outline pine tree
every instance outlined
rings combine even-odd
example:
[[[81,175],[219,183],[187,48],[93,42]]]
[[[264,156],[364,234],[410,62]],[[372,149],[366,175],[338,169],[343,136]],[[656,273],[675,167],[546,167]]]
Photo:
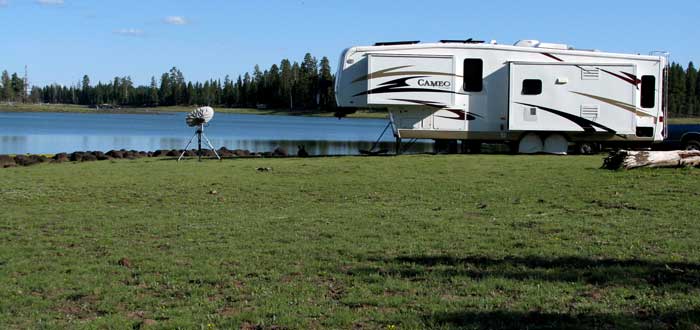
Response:
[[[177,105],[185,103],[184,96],[184,89],[186,88],[184,76],[180,70],[173,66],[169,72],[169,79],[171,90],[171,96],[170,105]]]
[[[187,86],[187,90],[186,99],[185,101],[187,105],[192,105],[194,104],[197,97],[197,93],[193,86],[192,82],[188,82]]]
[[[232,82],[230,79],[229,74],[225,76],[223,91],[223,104],[227,107],[232,107],[235,100],[234,99],[234,91],[233,93],[234,87]]]
[[[297,105],[301,103],[303,90],[301,80],[300,70],[300,66],[297,62],[293,62],[291,69],[291,82],[290,105],[290,109],[294,109]]]
[[[6,70],[2,72],[1,82],[2,84],[2,89],[0,97],[0,100],[7,101],[11,101],[12,91],[12,86],[10,77],[8,72]]]
[[[211,106],[212,95],[209,81],[206,81],[203,86],[203,105]]]
[[[159,92],[159,100],[160,100],[159,104],[162,106],[173,105],[171,104],[172,94],[172,88],[170,80],[170,77],[168,73],[162,73],[161,80]]]
[[[282,106],[283,102],[280,98],[281,91],[280,88],[280,72],[279,67],[275,64],[273,64],[268,72],[266,81],[268,85],[268,90],[267,97],[270,99],[266,102],[272,107],[276,108]]]
[[[42,93],[42,89],[36,86],[35,86],[31,89],[29,97],[29,101],[33,103],[38,103],[42,101],[43,97]]]
[[[79,89],[80,83],[79,81],[78,83],[75,87],[71,86],[69,89],[69,90],[71,97],[71,104],[79,104],[80,102],[80,97],[79,93],[80,87]]]
[[[112,92],[110,100],[110,103],[115,104],[119,103],[118,102],[121,98],[121,93],[122,89],[120,88],[121,84],[121,78],[119,77],[115,77],[113,81],[112,88]]]
[[[261,73],[260,68],[256,63],[253,72],[251,90],[253,101],[253,106],[257,106],[258,104],[263,103],[264,76],[262,71]]]
[[[244,107],[245,105],[245,89],[243,81],[241,75],[239,75],[237,79],[237,81],[235,85],[237,90],[237,93],[236,106],[240,107]]]
[[[243,77],[243,83],[242,87],[243,93],[243,106],[246,107],[250,107],[254,106],[254,101],[252,98],[252,83],[251,76],[246,72]]]
[[[16,74],[18,73],[13,73],[11,77],[11,100],[13,101],[17,101],[22,99],[22,95],[24,88],[23,80]]]
[[[331,71],[329,59],[324,56],[321,60],[320,64],[319,75],[319,105],[321,110],[329,111],[335,109],[334,92],[334,79]]]
[[[120,95],[121,93],[120,105],[128,105],[131,103],[131,99],[129,98],[133,97],[132,93],[131,93],[133,89],[133,83],[131,79],[131,77],[127,76],[128,77],[123,77],[121,80],[121,87],[120,85],[121,90]]]
[[[696,116],[700,116],[700,74],[699,72],[696,79],[695,90],[693,91],[694,95],[695,103],[696,107],[694,112]]]
[[[82,80],[81,87],[80,100],[80,104],[86,105],[91,104],[90,97],[90,89],[91,91],[90,80],[88,76],[89,75],[84,75]]]
[[[688,65],[686,72],[686,79],[685,83],[686,87],[685,89],[686,93],[685,97],[686,113],[690,116],[697,116],[698,114],[696,111],[698,106],[697,101],[697,97],[695,93],[697,87],[698,73],[692,61]]]
[[[685,108],[685,91],[686,85],[685,72],[681,66],[676,63],[672,63],[669,70],[669,111],[672,116],[681,116],[686,115]]]
[[[288,59],[282,59],[280,66],[280,96],[281,102],[289,105],[289,110],[293,110],[293,89],[294,79],[293,75],[292,66]]]
[[[148,91],[148,95],[147,104],[150,106],[157,106],[159,102],[158,89],[156,78],[152,75],[150,85]]]
[[[316,102],[318,94],[318,67],[317,60],[309,52],[305,56],[300,68],[300,85],[299,83],[302,105],[307,109],[311,109],[316,108]]]

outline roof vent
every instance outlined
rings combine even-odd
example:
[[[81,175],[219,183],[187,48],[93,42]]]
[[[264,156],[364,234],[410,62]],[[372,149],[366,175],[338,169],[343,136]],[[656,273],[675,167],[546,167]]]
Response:
[[[393,42],[381,42],[375,43],[374,47],[375,46],[387,46],[402,45],[406,45],[417,44],[421,41],[397,41]]]
[[[517,42],[516,42],[514,46],[523,47],[537,47],[540,43],[540,41],[536,40],[521,40]]]

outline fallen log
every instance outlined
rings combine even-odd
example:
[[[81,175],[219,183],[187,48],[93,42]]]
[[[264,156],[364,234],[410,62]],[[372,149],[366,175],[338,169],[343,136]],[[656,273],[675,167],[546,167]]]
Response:
[[[700,167],[700,151],[696,150],[660,151],[636,151],[621,150],[611,152],[604,160],[602,168],[606,169],[615,170],[623,168],[626,169],[632,169],[644,167],[660,168],[667,167],[675,168],[680,167]]]

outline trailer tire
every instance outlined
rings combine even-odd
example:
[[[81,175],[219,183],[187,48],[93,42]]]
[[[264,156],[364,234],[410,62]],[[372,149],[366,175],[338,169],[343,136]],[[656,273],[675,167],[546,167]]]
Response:
[[[523,154],[533,154],[542,153],[544,150],[544,143],[542,139],[538,134],[532,133],[526,133],[520,140],[518,144],[518,153]]]
[[[555,134],[551,134],[544,139],[543,148],[543,152],[549,154],[562,155],[566,155],[568,152],[569,143],[567,138],[563,135],[558,133],[553,133]]]
[[[700,141],[699,141],[695,139],[688,139],[690,140],[686,140],[683,144],[683,148],[686,150],[700,150]]]

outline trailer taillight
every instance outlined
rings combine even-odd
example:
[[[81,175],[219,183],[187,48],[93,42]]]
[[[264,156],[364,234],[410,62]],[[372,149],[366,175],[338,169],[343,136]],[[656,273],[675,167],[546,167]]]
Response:
[[[659,122],[662,123],[664,122],[664,116],[660,116],[659,118]]]

